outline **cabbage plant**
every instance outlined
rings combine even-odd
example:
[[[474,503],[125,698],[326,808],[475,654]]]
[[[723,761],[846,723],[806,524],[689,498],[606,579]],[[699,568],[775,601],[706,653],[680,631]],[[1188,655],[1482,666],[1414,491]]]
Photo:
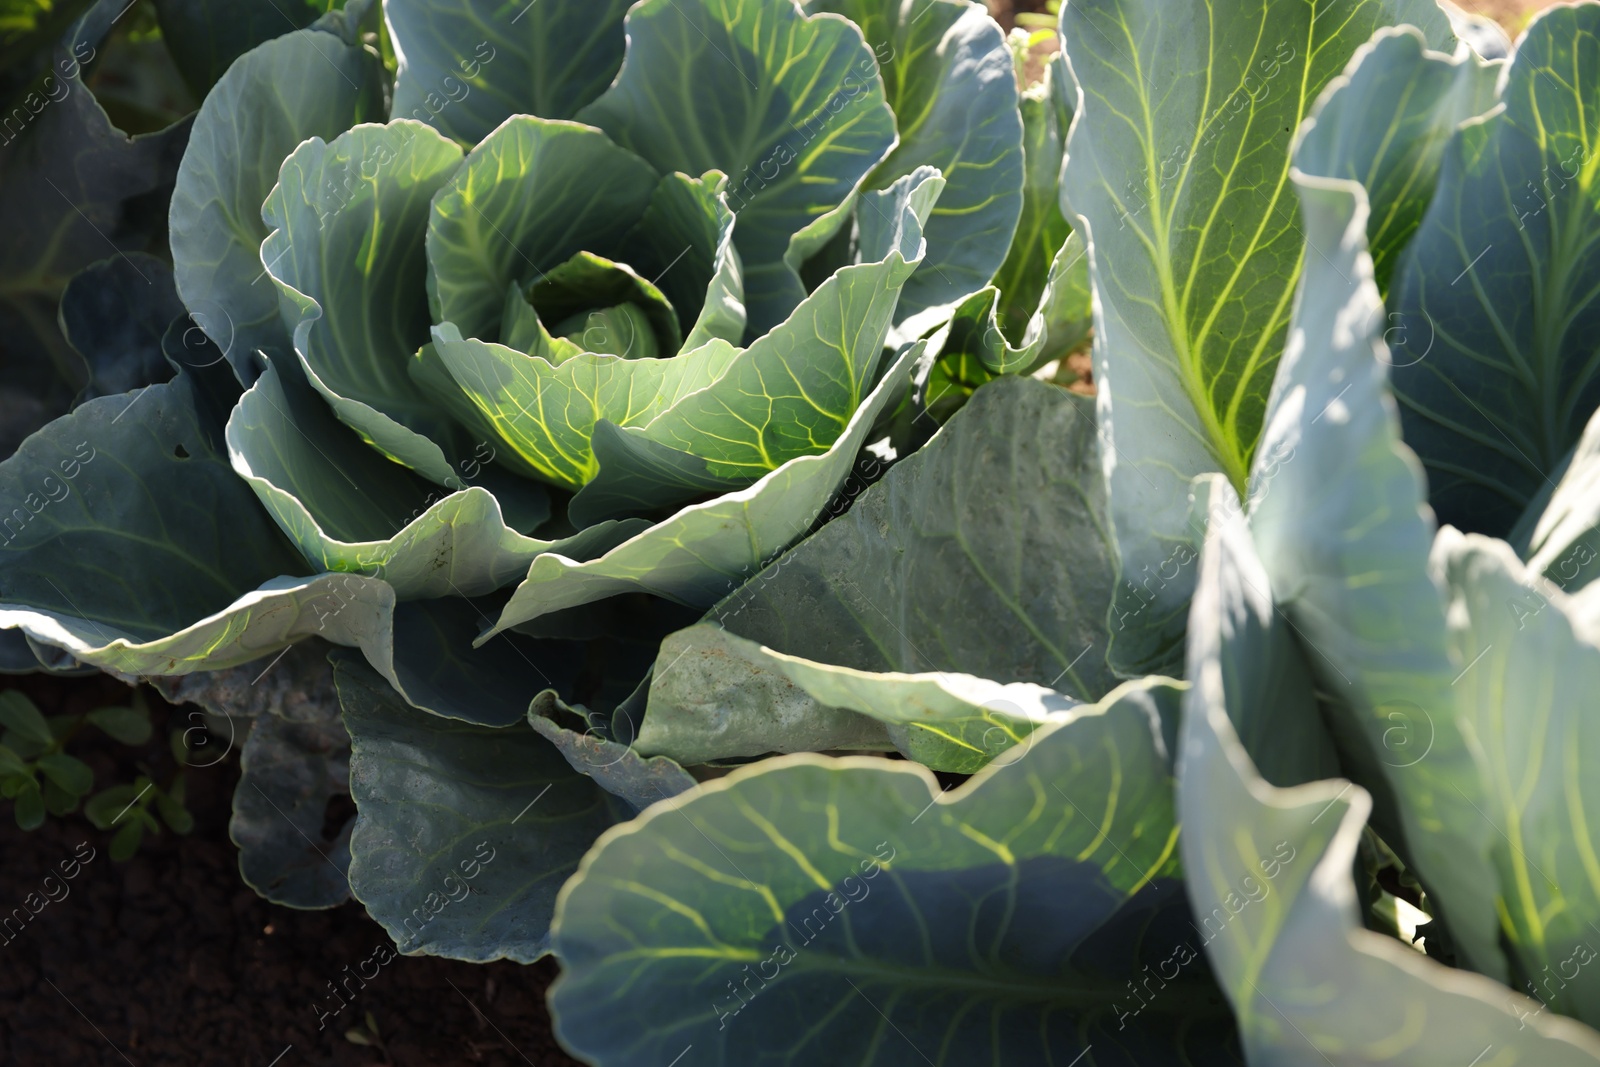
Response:
[[[66,345],[144,388],[92,388],[6,460],[7,514],[0,605],[8,667],[95,668],[150,679],[221,714],[212,725],[247,748],[233,829],[246,879],[275,900],[327,907],[356,892],[409,950],[530,959],[548,951],[548,914],[561,879],[602,829],[695,780],[668,758],[627,754],[599,766],[578,757],[631,739],[660,637],[721,598],[849,502],[960,403],[928,406],[934,357],[958,358],[950,321],[975,296],[1013,316],[1004,329],[1043,363],[1045,333],[1082,340],[1087,308],[1049,302],[1019,264],[1056,258],[1071,233],[1054,201],[1063,79],[1021,99],[1011,46],[981,6],[966,1],[538,4],[355,2],[243,50],[220,72],[184,67],[205,90],[170,187],[170,254],[97,263],[69,284],[59,311]],[[385,806],[403,768],[385,763],[382,738],[434,751],[436,789],[468,792],[481,760],[504,761],[490,794],[460,800],[481,823],[532,776],[556,791],[519,825],[538,829],[499,870],[523,870],[517,895],[437,921],[406,897],[443,858],[419,847],[405,811]],[[328,794],[349,789],[365,815],[330,844],[331,864],[301,846]],[[382,715],[335,696],[321,656],[328,643],[356,652],[340,661],[352,687],[381,677]],[[102,3],[73,25],[67,43],[99,39],[118,13]],[[220,55],[249,27],[190,28]],[[64,118],[50,136],[89,138]],[[414,852],[396,867],[395,834]],[[176,57],[193,38],[167,36]]]
[[[244,748],[231,828],[250,885],[296,908],[359,899],[405,953],[562,963],[549,1008],[563,1046],[591,1064],[760,1063],[801,1057],[876,1064],[1596,1063],[1594,937],[1600,937],[1583,698],[1600,684],[1593,469],[1600,445],[1591,343],[1600,3],[1545,14],[1519,40],[1434,0],[1070,0],[1041,80],[1018,83],[1021,46],[968,0],[650,0],[580,4],[390,0],[353,4],[241,51],[205,92],[171,185],[169,256],[91,265],[61,296],[62,341],[86,361],[155,385],[90,388],[0,467],[12,510],[0,554],[6,668],[109,669],[211,710],[212,737]],[[360,814],[319,846],[328,797],[346,790]],[[128,270],[152,265],[164,299],[140,304]],[[1092,389],[1061,369],[1092,342]]]

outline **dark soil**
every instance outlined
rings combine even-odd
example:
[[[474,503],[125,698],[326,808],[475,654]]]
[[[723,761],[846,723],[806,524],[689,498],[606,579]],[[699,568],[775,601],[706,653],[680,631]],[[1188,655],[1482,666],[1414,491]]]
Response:
[[[319,1011],[333,1006],[328,985],[369,958],[388,937],[356,902],[322,913],[295,911],[266,903],[242,882],[226,827],[237,770],[237,753],[216,766],[188,771],[189,808],[197,821],[192,835],[147,837],[134,859],[115,864],[106,853],[111,833],[96,830],[80,813],[51,819],[31,834],[16,829],[9,801],[0,801],[0,919],[23,907],[62,862],[94,853],[69,882],[52,881],[52,900],[18,932],[15,924],[0,934],[0,1063],[15,1067],[135,1067],[361,1065],[492,1065],[496,1067],[563,1067],[574,1063],[552,1039],[543,993],[558,971],[554,963],[477,965],[428,957],[395,957],[319,1030]],[[144,749],[132,749],[85,734],[68,748],[95,768],[97,789],[133,779],[140,759],[162,774],[171,764],[161,719],[182,730],[189,709],[170,708],[153,698],[157,735]],[[0,686],[24,689],[47,715],[127,702],[129,690],[107,679],[0,678]],[[357,1045],[343,1035],[373,1015],[384,1047]]]

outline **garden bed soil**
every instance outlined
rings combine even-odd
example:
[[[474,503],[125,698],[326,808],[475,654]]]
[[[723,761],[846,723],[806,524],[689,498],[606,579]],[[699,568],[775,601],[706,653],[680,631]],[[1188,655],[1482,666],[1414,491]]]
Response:
[[[352,1004],[319,1028],[319,1012],[333,1004],[327,986],[369,959],[388,936],[355,902],[329,911],[300,912],[266,903],[242,882],[226,826],[238,767],[236,753],[214,767],[188,771],[189,807],[197,823],[189,837],[149,836],[131,861],[115,864],[106,853],[111,834],[96,830],[80,813],[47,820],[41,829],[27,834],[15,827],[9,802],[0,805],[0,917],[22,908],[29,894],[56,896],[19,931],[14,924],[0,935],[0,1063],[17,1067],[237,1067],[362,1067],[389,1064],[399,1067],[565,1067],[574,1063],[552,1038],[543,994],[558,970],[550,958],[528,967],[503,961],[484,966],[427,957],[396,957],[355,993]],[[141,758],[161,770],[167,728],[184,728],[188,711],[153,701],[156,737],[140,750],[85,736],[71,748],[96,770],[96,789],[133,779]],[[49,714],[127,702],[129,690],[106,679],[0,678],[0,687],[22,688]],[[385,1048],[354,1044],[343,1035],[371,1012]],[[80,859],[74,878],[42,887],[45,877],[71,868]]]

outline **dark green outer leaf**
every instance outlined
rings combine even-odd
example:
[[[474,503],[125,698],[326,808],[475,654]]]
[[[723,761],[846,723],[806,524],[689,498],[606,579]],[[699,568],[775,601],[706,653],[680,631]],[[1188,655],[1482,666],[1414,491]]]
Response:
[[[591,779],[573,771],[554,747],[523,724],[496,729],[441,718],[406,707],[388,684],[351,657],[336,657],[336,680],[353,744],[350,786],[360,814],[351,838],[350,888],[405,952],[485,962],[502,957],[530,963],[549,951],[548,918],[562,882],[597,835],[624,815]]]
[[[337,643],[356,644],[386,637],[395,594],[385,582],[352,575],[326,574],[294,578],[310,568],[265,515],[223,457],[218,400],[238,395],[230,370],[220,364],[209,371],[187,370],[172,382],[127,394],[90,401],[37,434],[0,469],[0,486],[17,505],[0,520],[0,569],[0,627],[22,629],[32,641],[62,649],[78,661],[124,675],[175,674],[237,666],[316,633]],[[224,378],[231,387],[211,394],[207,373]]]
[[[172,268],[152,255],[136,252],[98,262],[75,275],[62,293],[58,315],[63,335],[88,365],[88,381],[78,399],[121,393],[168,379],[173,369],[164,357],[162,341],[170,323],[186,312],[174,289]]]
[[[304,571],[305,563],[265,515],[213,444],[212,434],[195,411],[192,380],[187,376],[137,392],[90,401],[30,439],[16,455],[0,466],[0,497],[10,503],[0,530],[0,598],[9,607],[27,607],[92,619],[111,632],[145,638],[162,637],[222,608],[271,579]]]
[[[1111,550],[1104,522],[1104,485],[1098,475],[1095,421],[1089,402],[1052,385],[1010,377],[988,385],[928,444],[895,467],[839,517],[762,572],[708,614],[708,619],[781,652],[866,671],[952,671],[1005,682],[1032,681],[1092,702],[1115,685],[1104,659],[1103,612],[1111,593]]]
[[[534,731],[556,747],[574,770],[591,778],[608,792],[624,801],[636,812],[693,788],[697,781],[669,757],[641,757],[628,743],[609,738],[583,707],[572,708],[561,701],[554,690],[545,690],[538,695],[528,709],[527,718]]]
[[[632,0],[587,0],[583,3],[516,0],[389,0],[384,11],[399,60],[392,111],[394,117],[420,120],[461,142],[473,145],[513,114],[530,114],[551,119],[569,119],[606,89],[622,64],[624,48],[623,18]]]
[[[349,899],[350,832],[354,821],[341,826],[331,841],[322,837],[329,799],[349,792],[350,741],[343,726],[331,669],[322,650],[313,648],[266,669],[294,678],[296,693],[293,702],[273,701],[253,723],[240,753],[241,776],[235,789],[228,836],[240,848],[239,865],[244,880],[263,897],[275,903],[302,909],[332,908]]]
[[[1503,110],[1459,130],[1445,153],[1436,196],[1411,245],[1393,303],[1408,330],[1434,339],[1425,357],[1395,367],[1406,438],[1428,469],[1430,501],[1442,523],[1497,536],[1508,532],[1577,439],[1600,400],[1600,372],[1592,340],[1600,325],[1600,156],[1593,148],[1600,126],[1600,9],[1588,4],[1549,10],[1528,29],[1508,72]]]
[[[197,99],[202,99],[237,57],[269,39],[309,26],[326,9],[323,0],[154,0],[161,29],[161,39]]]
[[[1112,664],[1123,675],[1161,670],[1181,661],[1183,627],[1194,576],[1192,568],[1167,577],[1175,553],[1192,552],[1186,532],[1188,483],[1195,475],[1220,470],[1242,491],[1261,428],[1274,369],[1287,335],[1292,298],[1300,279],[1303,241],[1289,178],[1291,140],[1318,95],[1377,28],[1395,22],[1417,23],[1436,46],[1454,44],[1447,19],[1431,0],[1219,0],[1206,4],[1149,0],[1078,0],[1062,8],[1062,40],[1082,92],[1062,180],[1063,203],[1089,245],[1096,298],[1095,380],[1108,442],[1105,460],[1124,583],[1113,611]]]
[[[872,1065],[1237,1063],[1229,1024],[1195,949],[1179,964],[1181,946],[1192,937],[1178,893],[1169,773],[1158,731],[1158,708],[1176,702],[1170,682],[1131,683],[1075,721],[1038,731],[1032,745],[944,797],[927,771],[902,762],[803,755],[765,761],[654,807],[605,836],[561,894],[554,936],[565,970],[550,994],[557,1032],[566,1045],[598,1064],[668,1063],[691,1047],[702,1065],[772,1065],[816,1061]],[[1146,1005],[1125,990],[1124,980],[1166,963],[1168,981]],[[625,1004],[632,1026],[615,1025]]]
[[[582,660],[575,646],[565,641],[540,641],[506,632],[481,647],[473,646],[478,633],[492,622],[495,602],[453,596],[401,604],[395,610],[391,644],[365,646],[368,663],[381,673],[393,689],[411,705],[439,717],[492,728],[522,724],[534,696],[548,687],[571,692]]]
[[[304,139],[314,136],[331,140],[362,119],[378,117],[381,95],[377,83],[378,59],[330,32],[299,30],[256,47],[236,61],[204,100],[177,177],[170,208],[171,245],[178,291],[195,319],[245,379],[254,378],[254,351],[288,354],[290,337],[279,322],[279,295],[267,285],[260,249],[270,230],[261,217],[262,204],[277,181],[280,165]]]
[[[42,91],[25,95],[0,128],[0,233],[7,235],[0,247],[0,336],[6,337],[6,358],[0,368],[0,456],[9,455],[26,435],[66,409],[88,380],[87,370],[57,327],[58,302],[67,283],[77,272],[111,255],[128,266],[134,251],[161,251],[164,218],[150,206],[165,203],[190,135],[191,122],[186,119],[161,132],[130,138],[115,126],[78,76],[80,61],[64,48],[52,52],[54,67]],[[88,59],[95,53],[85,42],[77,54]]]

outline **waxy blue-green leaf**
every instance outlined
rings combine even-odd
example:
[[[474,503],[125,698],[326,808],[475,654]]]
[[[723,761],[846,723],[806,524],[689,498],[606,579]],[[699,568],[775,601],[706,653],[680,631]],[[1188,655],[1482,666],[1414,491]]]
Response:
[[[1410,26],[1382,30],[1356,53],[1344,75],[1332,82],[1299,135],[1294,164],[1305,173],[1360,182],[1369,199],[1368,242],[1380,295],[1388,295],[1397,266],[1433,198],[1444,153],[1457,126],[1495,106],[1497,81],[1504,64],[1486,62],[1467,50],[1452,57],[1429,49],[1421,33]],[[1409,350],[1405,328],[1391,328],[1385,340],[1399,350],[1391,356],[1398,365],[1425,357],[1425,349]],[[1418,344],[1427,345],[1427,328],[1418,323]],[[1390,316],[1391,327],[1402,325],[1398,316]]]
[[[518,0],[389,0],[383,7],[398,61],[392,115],[429,123],[444,134],[469,145],[480,141],[511,115],[529,114],[552,119],[569,119],[606,90],[623,62],[624,42],[623,19],[632,0],[587,0],[583,3]]]
[[[1454,726],[1467,739],[1482,771],[1478,779],[1455,782],[1480,820],[1490,826],[1491,860],[1498,876],[1499,933],[1529,994],[1555,1010],[1594,1025],[1600,1020],[1600,969],[1584,966],[1596,959],[1596,923],[1600,923],[1600,885],[1590,827],[1600,824],[1600,799],[1586,770],[1600,754],[1600,736],[1589,713],[1593,694],[1600,685],[1600,652],[1582,623],[1569,617],[1568,598],[1521,564],[1507,543],[1446,528],[1435,542],[1432,565],[1447,593],[1451,648],[1460,672],[1452,686]]]
[[[637,813],[655,802],[676,796],[694,787],[696,780],[673,760],[662,756],[643,756],[624,741],[609,736],[600,727],[598,719],[581,706],[574,707],[564,704],[554,690],[545,690],[538,695],[528,709],[527,718],[533,730],[556,747],[574,770],[591,778],[609,793],[623,800]]]
[[[507,958],[528,964],[550,951],[548,925],[558,889],[598,834],[628,814],[589,778],[573,771],[557,749],[522,723],[498,729],[445,719],[407,707],[389,686],[356,659],[336,657],[335,676],[352,744],[349,781],[359,814],[351,838],[350,887],[404,953],[435,955],[478,962]]]
[[[649,687],[649,703],[635,743],[640,752],[662,754],[687,766],[778,753],[806,752],[889,751],[895,744],[881,722],[852,708],[824,704],[790,674],[789,657],[714,624],[698,624],[668,636],[661,645]],[[811,667],[827,671],[831,666],[800,659],[794,674],[801,674]]]
[[[1112,595],[1112,561],[1092,404],[1058,387],[1009,377],[985,386],[926,446],[896,465],[850,508],[723,601],[696,627],[663,644],[640,744],[688,762],[702,762],[711,748],[739,741],[718,758],[795,750],[821,734],[855,747],[882,742],[854,716],[809,713],[792,686],[740,684],[744,675],[782,676],[824,708],[846,708],[906,728],[890,736],[910,754],[942,770],[971,770],[1015,741],[1002,730],[986,735],[983,704],[1007,683],[1032,683],[1034,711],[994,712],[1024,733],[1050,710],[1101,697],[1115,685],[1105,661],[1104,613]],[[956,715],[953,692],[973,724],[951,734],[930,721],[921,737],[911,709],[923,702],[946,720]],[[860,695],[841,705],[836,698],[844,681]],[[723,626],[748,646],[714,635]],[[779,653],[818,665],[815,670],[783,659]]]
[[[500,728],[523,722],[531,701],[544,689],[572,690],[583,658],[570,642],[531,639],[515,633],[504,633],[476,648],[474,642],[480,631],[492,623],[498,604],[486,598],[475,600],[451,596],[397,605],[391,629],[379,640],[362,645],[368,662],[409,705],[433,715],[485,727]]]
[[[1071,721],[1039,730],[1033,744],[944,795],[929,771],[903,761],[797,755],[764,762],[704,785],[607,833],[562,892],[554,931],[564,971],[549,994],[557,1033],[570,1050],[604,1066],[670,1061],[691,1045],[699,1062],[717,1067],[813,1060],[902,1067],[918,1064],[1215,1064],[1240,1062],[1235,1037],[1198,950],[1182,951],[1190,935],[1177,868],[1170,771],[1158,728],[1162,705],[1175,705],[1178,689],[1167,681],[1131,683]],[[1160,971],[1149,1002],[1134,996],[1135,982]],[[624,1004],[632,1025],[615,1025]]]
[[[1594,149],[1600,105],[1600,7],[1588,4],[1547,10],[1526,32],[1507,73],[1502,108],[1480,122],[1463,125],[1445,152],[1437,194],[1411,244],[1392,304],[1408,330],[1431,341],[1425,356],[1395,362],[1394,385],[1401,402],[1406,439],[1428,470],[1430,502],[1442,523],[1499,536],[1510,530],[1577,440],[1600,399],[1600,366],[1594,361],[1591,337],[1600,325],[1600,156]]]
[[[306,28],[269,41],[240,57],[206,97],[195,122],[171,200],[169,221],[177,290],[194,318],[246,380],[255,374],[255,351],[289,354],[291,340],[279,317],[279,296],[265,272],[261,249],[270,229],[261,218],[262,205],[278,179],[280,164],[308,137],[334,138],[363,119],[380,117],[381,101],[377,57],[331,33]]]
[[[551,551],[536,558],[490,633],[557,611],[626,592],[643,591],[685,604],[707,608],[808,532],[846,479],[873,426],[889,405],[903,397],[914,365],[925,349],[921,342],[902,351],[852,417],[845,430],[825,453],[795,458],[748,487],[683,509],[592,561],[577,561]]]
[[[250,676],[258,681],[267,672],[294,679],[294,699],[273,701],[252,721],[240,753],[240,779],[234,791],[228,838],[239,847],[239,870],[245,882],[266,899],[292,908],[333,908],[351,898],[348,880],[350,820],[337,829],[331,841],[322,836],[330,798],[348,794],[350,741],[343,725],[326,650],[313,642]],[[195,762],[207,766],[213,757],[205,752]]]
[[[739,219],[734,238],[744,264],[750,337],[760,336],[785,318],[806,294],[797,272],[783,261],[792,236],[842,203],[895,142],[895,119],[886,103],[876,60],[854,25],[834,15],[805,16],[791,0],[644,0],[628,11],[628,51],[615,84],[576,117],[600,127],[617,143],[639,154],[662,173],[720,170],[729,175],[728,200]]]
[[[966,298],[957,306],[941,354],[942,378],[930,383],[927,402],[932,408],[954,384],[993,374],[1022,372],[1075,351],[1088,339],[1093,317],[1087,253],[1081,237],[1075,234],[1060,208],[1059,176],[1076,93],[1064,58],[1050,59],[1043,80],[1020,95],[1025,165],[1022,213],[1008,255],[990,285]]]
[[[806,12],[832,11],[856,23],[876,57],[888,105],[894,113],[899,142],[867,179],[866,188],[883,189],[920,166],[937,166],[948,184],[925,228],[930,253],[906,287],[895,320],[902,323],[934,308],[934,313],[988,284],[1008,257],[1023,208],[1024,166],[1023,131],[1012,55],[1002,32],[983,4],[959,0],[805,0]],[[1050,167],[1051,202],[1061,155],[1059,141]]]
[[[1058,248],[1045,273],[1041,301],[1014,342],[1002,325],[1003,301],[1008,292],[990,285],[957,304],[940,346],[941,364],[935,373],[943,374],[929,385],[926,403],[932,407],[959,383],[1009,373],[1023,373],[1081,348],[1089,337],[1092,324],[1092,294],[1089,283],[1087,254],[1081,238],[1073,234]]]
[[[260,252],[282,297],[282,318],[307,379],[339,418],[375,448],[440,485],[458,486],[460,479],[444,449],[451,427],[438,406],[410,376],[411,357],[429,338],[428,308],[422,300],[428,269],[424,248],[432,199],[461,163],[460,147],[420,123],[402,121],[384,125],[360,125],[325,143],[316,136],[305,141],[283,162],[278,182],[261,209],[271,231]]]
[[[1309,249],[1304,280],[1247,494],[1251,529],[1277,605],[1294,628],[1328,704],[1326,718],[1347,773],[1374,794],[1377,827],[1429,889],[1431,907],[1448,927],[1465,962],[1494,978],[1506,974],[1497,938],[1488,852],[1493,832],[1457,789],[1476,780],[1478,766],[1467,738],[1453,725],[1451,682],[1462,668],[1449,654],[1441,590],[1429,575],[1427,561],[1433,534],[1416,457],[1403,444],[1388,384],[1383,312],[1365,246],[1368,213],[1361,187],[1351,181],[1297,176]]]
[[[662,643],[647,714],[634,747],[644,753],[664,753],[688,765],[779,752],[899,749],[907,757],[938,771],[972,774],[1046,724],[1068,717],[1079,701],[1034,683],[1004,683],[951,671],[912,673],[860,670],[782,653],[716,625],[700,624],[672,635]]]
[[[643,521],[605,523],[557,541],[538,540],[512,529],[492,484],[485,481],[495,451],[481,451],[462,465],[456,491],[433,485],[369,448],[350,430],[337,421],[313,392],[295,383],[285,387],[274,368],[269,368],[241,400],[228,424],[227,436],[234,469],[247,480],[267,510],[317,569],[360,573],[386,580],[401,599],[447,596],[475,597],[518,580],[538,553],[555,549],[577,559],[598,555],[644,527]],[[530,486],[517,489],[520,504],[527,498]]]
[[[1272,1067],[1324,1063],[1347,1067],[1403,1063],[1420,1067],[1460,1067],[1464,1064],[1589,1067],[1600,1061],[1600,1035],[1480,975],[1439,965],[1392,937],[1363,929],[1352,871],[1372,798],[1358,786],[1338,779],[1276,789],[1257,773],[1229,718],[1262,723],[1315,699],[1307,678],[1272,691],[1243,685],[1268,634],[1232,632],[1202,608],[1198,593],[1190,635],[1192,685],[1185,699],[1177,792],[1186,883],[1198,922],[1193,929],[1231,1002],[1250,1063]]]
[[[845,429],[874,383],[901,290],[926,254],[923,228],[945,185],[932,168],[921,168],[884,191],[864,194],[860,200],[879,222],[861,224],[859,262],[840,269],[807,297],[789,318],[734,357],[693,393],[680,386],[677,398],[608,434],[597,423],[595,437],[599,470],[572,502],[571,515],[578,524],[679,504],[695,492],[738,489],[793,459],[827,450]]]
[[[195,400],[198,387],[187,372],[173,382],[90,401],[35,435],[0,470],[0,494],[13,504],[0,521],[0,626],[21,628],[37,640],[65,649],[84,662],[126,673],[173,674],[246,662],[310,633],[354,635],[392,594],[383,583],[350,576],[288,577],[311,569],[278,530],[222,455],[220,426],[211,426]]]
[[[1530,571],[1541,574],[1571,595],[1588,585],[1600,570],[1600,412],[1592,415],[1581,439],[1560,468],[1549,473],[1558,482],[1542,491],[1508,540],[1526,560]]]
[[[1383,25],[1412,22],[1439,48],[1454,43],[1448,21],[1432,0],[1217,0],[1208,4],[1145,0],[1077,0],[1062,7],[1062,42],[1082,92],[1062,179],[1063,207],[1088,244],[1095,296],[1095,380],[1107,441],[1104,456],[1124,583],[1113,611],[1112,663],[1121,674],[1139,674],[1178,664],[1194,569],[1172,568],[1174,556],[1193,553],[1187,530],[1188,482],[1198,474],[1220,471],[1242,492],[1263,423],[1273,372],[1288,334],[1292,297],[1300,281],[1303,240],[1289,178],[1291,138],[1323,87],[1342,72],[1353,53]]]
[[[1241,502],[1225,477],[1213,474],[1195,480],[1193,518],[1204,530],[1204,543],[1187,640],[1187,661],[1202,671],[1219,671],[1216,682],[1227,693],[1226,708],[1242,744],[1263,776],[1274,785],[1286,788],[1338,774],[1337,750],[1325,726],[1313,691],[1307,655],[1289,624],[1276,614],[1270,579],[1255,550]],[[1227,655],[1218,654],[1219,643],[1226,643]]]

